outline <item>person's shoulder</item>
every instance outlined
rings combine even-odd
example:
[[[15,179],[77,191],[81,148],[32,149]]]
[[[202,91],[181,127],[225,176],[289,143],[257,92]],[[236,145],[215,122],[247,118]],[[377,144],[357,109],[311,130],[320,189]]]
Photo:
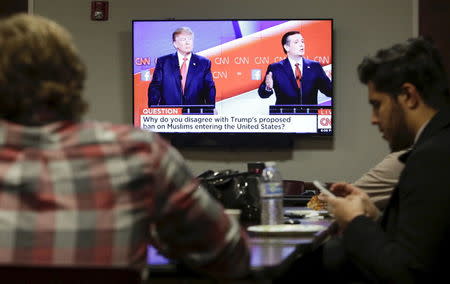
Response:
[[[407,160],[407,164],[409,163],[416,162],[418,167],[423,167],[432,168],[437,167],[441,169],[446,168],[444,169],[450,170],[450,163],[448,163],[450,156],[450,147],[447,146],[450,144],[450,128],[448,127],[434,134],[433,136],[429,137],[424,141],[419,144],[420,145],[415,146]]]
[[[78,124],[79,132],[87,137],[92,136],[96,138],[98,142],[102,142],[106,143],[111,142],[116,142],[120,143],[125,142],[140,142],[151,143],[159,138],[158,134],[154,132],[142,130],[131,125],[123,124],[118,124],[109,122],[93,121],[87,121]]]
[[[164,55],[160,57],[159,56],[157,60],[159,61],[172,60],[174,58],[176,58],[176,53],[172,53],[170,54]]]
[[[304,64],[311,66],[321,66],[320,62],[313,60],[305,58],[303,58]]]
[[[272,67],[279,66],[283,66],[284,64],[288,64],[289,62],[285,60],[280,60],[282,61],[275,62],[270,64],[269,66],[274,66]]]
[[[450,110],[446,109],[443,109],[436,114],[429,122],[424,128],[422,133],[418,139],[416,145],[415,149],[425,149],[429,150],[434,149],[440,149],[441,151],[448,150],[450,153],[450,147],[447,146],[450,144]]]
[[[441,151],[446,153],[450,155],[450,147],[447,146],[450,144],[450,127],[445,127],[447,128],[442,129],[431,137],[424,141],[423,145],[420,145],[423,147],[419,147],[417,148],[422,148],[427,150],[428,151]]]
[[[399,160],[399,157],[411,149],[408,148],[403,150],[392,152],[385,156],[376,166],[372,168],[372,170],[383,175],[383,176],[390,177],[393,179],[397,179],[401,171],[404,167],[404,163]]]
[[[192,58],[198,60],[200,62],[211,62],[209,61],[211,60],[206,57],[196,54],[192,53]]]
[[[285,65],[288,64],[286,65],[290,66],[290,64],[288,60],[287,59],[283,59],[283,60],[269,64],[269,69],[276,69],[281,68]]]
[[[399,157],[405,153],[411,150],[410,148],[407,148],[405,149],[392,152],[385,156],[386,157],[382,160],[398,160]]]

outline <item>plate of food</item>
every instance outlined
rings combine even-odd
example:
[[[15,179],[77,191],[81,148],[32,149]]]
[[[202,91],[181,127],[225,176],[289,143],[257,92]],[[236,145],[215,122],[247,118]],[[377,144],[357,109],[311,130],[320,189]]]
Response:
[[[322,211],[327,210],[327,206],[326,202],[323,201],[318,198],[319,195],[313,195],[310,200],[307,204],[307,207],[313,210],[320,211]]]
[[[260,235],[286,236],[293,236],[304,235],[308,236],[327,229],[327,227],[322,225],[310,224],[279,224],[275,225],[256,225],[248,227],[247,230],[249,232]]]
[[[315,210],[307,208],[303,209],[290,209],[285,211],[285,216],[291,218],[315,218],[319,217],[323,218],[324,217],[328,217],[329,215],[327,210]]]

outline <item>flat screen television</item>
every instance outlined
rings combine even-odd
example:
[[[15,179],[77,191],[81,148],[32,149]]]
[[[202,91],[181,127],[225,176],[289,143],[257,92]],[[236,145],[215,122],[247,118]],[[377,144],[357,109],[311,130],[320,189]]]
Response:
[[[292,139],[300,135],[333,136],[333,106],[335,97],[333,93],[333,19],[282,19],[246,20],[230,20],[132,20],[133,62],[133,124],[141,129],[159,132],[178,146],[212,145],[221,146],[231,145],[244,146],[286,146],[292,144]],[[188,57],[187,72],[183,64],[183,56],[179,55],[176,48],[185,49],[184,43],[193,51]],[[286,60],[289,53],[301,61],[299,72],[292,60]],[[282,44],[283,34],[294,31],[285,41],[286,45]],[[289,45],[295,40],[297,45]]]

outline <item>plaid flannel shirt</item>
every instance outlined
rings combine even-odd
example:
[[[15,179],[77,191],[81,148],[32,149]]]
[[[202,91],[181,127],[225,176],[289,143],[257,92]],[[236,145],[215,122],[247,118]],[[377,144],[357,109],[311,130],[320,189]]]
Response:
[[[13,264],[132,266],[140,267],[145,264],[147,245],[152,243],[168,256],[187,260],[189,264],[200,267],[212,274],[230,276],[243,274],[248,270],[249,256],[245,235],[237,223],[225,215],[220,205],[212,199],[193,177],[178,152],[155,133],[141,131],[130,126],[96,122],[75,123],[71,122],[60,122],[38,127],[28,127],[0,120],[0,262]]]

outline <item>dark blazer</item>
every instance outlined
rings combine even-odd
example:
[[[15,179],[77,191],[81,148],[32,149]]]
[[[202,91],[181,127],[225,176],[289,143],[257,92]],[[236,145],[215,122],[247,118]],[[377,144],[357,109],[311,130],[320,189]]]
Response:
[[[265,75],[272,71],[273,83],[273,90],[269,91],[266,90],[265,77],[258,90],[258,93],[261,98],[269,98],[275,90],[276,98],[276,105],[285,104],[317,104],[317,95],[319,90],[325,95],[332,98],[332,85],[331,81],[325,73],[319,62],[314,61],[303,58],[303,66],[301,82],[302,89],[300,94],[291,65],[287,57],[286,59],[269,65]]]
[[[181,76],[177,53],[175,53],[158,58],[151,82],[148,89],[148,106],[169,105],[214,105],[216,92],[211,70],[211,63],[209,59],[192,53],[189,65],[184,95],[181,90]]]
[[[348,255],[373,276],[379,283],[439,283],[431,279],[441,276],[448,278],[448,266],[450,255],[450,112],[446,110],[436,114],[424,129],[413,149],[400,157],[406,163],[398,183],[384,212],[380,224],[375,223],[367,218],[362,216],[355,218],[348,226],[343,235],[343,243]]]

